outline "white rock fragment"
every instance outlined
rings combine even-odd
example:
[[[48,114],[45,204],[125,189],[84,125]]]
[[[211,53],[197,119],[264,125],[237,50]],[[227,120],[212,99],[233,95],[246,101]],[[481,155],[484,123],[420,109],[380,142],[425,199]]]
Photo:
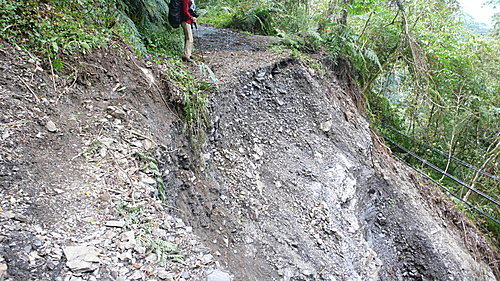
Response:
[[[259,180],[257,180],[256,183],[257,190],[258,190],[261,195],[262,195],[264,187],[264,183]]]
[[[207,274],[207,276],[206,280],[209,281],[230,281],[232,280],[231,276],[227,273],[219,270],[213,270]]]
[[[207,255],[203,255],[201,258],[201,263],[206,265],[207,264],[211,263],[213,260],[213,255],[209,254],[205,254]]]
[[[133,249],[137,244],[135,237],[135,232],[133,231],[127,231],[129,232],[125,232],[120,236],[121,240],[120,247],[123,249]]]
[[[325,132],[331,131],[330,130],[332,126],[332,121],[329,120],[329,121],[324,122],[320,124],[320,129]]]
[[[173,280],[174,276],[174,274],[162,268],[163,269],[159,269],[157,273],[158,278],[159,278],[163,280]]]
[[[3,279],[7,273],[7,268],[8,270],[7,264],[0,264],[0,280],[4,280]]]
[[[102,144],[107,147],[109,147],[116,141],[112,138],[108,138],[104,137],[105,138],[100,138],[99,140],[101,143]]]
[[[123,228],[125,225],[125,221],[107,221],[105,225],[105,226],[112,227]]]
[[[151,150],[149,149],[153,148],[154,144],[149,140],[148,141],[147,139],[143,141],[143,148],[146,150]]]
[[[68,260],[66,264],[72,271],[77,272],[83,272],[94,271],[98,266],[99,261],[98,252],[97,248],[93,247],[83,246],[68,246],[63,249],[65,255]]]
[[[53,132],[57,132],[57,128],[54,122],[50,120],[46,123],[46,129],[50,132],[55,133]]]

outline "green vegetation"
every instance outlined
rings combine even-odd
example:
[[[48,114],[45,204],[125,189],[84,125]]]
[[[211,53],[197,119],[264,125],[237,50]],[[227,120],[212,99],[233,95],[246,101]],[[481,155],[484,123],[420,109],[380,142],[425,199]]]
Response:
[[[112,25],[113,17],[110,13],[110,7],[106,1],[97,1],[83,0],[71,5],[65,1],[49,0],[45,1],[23,0],[12,1],[8,0],[0,0],[0,28],[2,37],[13,43],[17,44],[44,57],[49,56],[53,59],[58,57],[61,52],[69,53],[78,51],[86,52],[93,48],[106,46],[111,35],[109,28],[102,28]]]
[[[184,130],[189,139],[194,154],[196,158],[196,168],[200,168],[203,164],[202,149],[206,139],[206,131],[210,125],[209,121],[208,102],[208,94],[214,90],[213,84],[203,81],[198,80],[190,74],[188,70],[181,61],[170,61],[167,68],[167,73],[173,83],[175,88],[182,93],[182,112],[184,119]],[[216,79],[209,67],[202,63],[198,63],[200,73],[208,72],[208,75],[214,82]]]
[[[158,223],[145,215],[143,208],[139,205],[134,205],[132,206],[127,203],[122,203],[117,208],[120,213],[124,217],[127,228],[136,230],[135,237],[140,244],[151,252],[155,253],[159,262],[166,263],[169,259],[178,262],[183,262],[185,255],[181,253],[181,248],[176,244],[172,243],[160,238],[155,233],[155,229],[158,228]]]
[[[141,160],[145,162],[144,165],[142,169],[143,170],[147,173],[153,178],[154,178],[157,184],[157,188],[159,195],[160,199],[164,202],[165,202],[167,198],[166,195],[166,186],[163,180],[163,178],[158,165],[159,164],[157,160],[151,156],[146,153],[142,153],[138,152],[136,154]]]

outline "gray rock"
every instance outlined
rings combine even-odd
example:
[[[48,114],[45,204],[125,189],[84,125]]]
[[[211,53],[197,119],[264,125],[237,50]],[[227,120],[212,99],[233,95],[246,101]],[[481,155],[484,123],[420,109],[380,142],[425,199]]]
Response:
[[[320,129],[325,132],[331,131],[330,130],[332,127],[332,121],[327,121],[320,124]]]
[[[77,272],[86,272],[95,270],[98,266],[99,261],[98,252],[97,248],[93,247],[83,246],[68,246],[63,249],[65,255],[68,260],[66,264],[72,271]]]
[[[113,227],[122,228],[125,226],[125,221],[107,221],[105,225],[109,227]]]
[[[163,269],[159,269],[157,273],[158,278],[162,279],[163,280],[173,280],[174,276],[174,274],[162,268]]]
[[[121,108],[120,107],[112,106],[108,106],[107,110],[110,115],[116,118],[121,119],[125,119],[127,116],[126,112]]]
[[[8,267],[7,268],[7,264],[0,264],[0,280],[4,280],[2,279],[6,276]]]
[[[218,270],[213,270],[207,274],[207,281],[230,281],[232,280],[230,275],[228,273]]]
[[[212,262],[213,260],[213,255],[209,254],[205,254],[207,255],[203,255],[201,259],[202,264],[208,264]]]
[[[53,132],[57,132],[58,129],[57,128],[54,122],[50,120],[46,123],[46,129],[50,132],[55,133]]]
[[[135,271],[130,277],[131,280],[138,280],[143,279],[143,275],[141,271]]]
[[[0,213],[0,217],[4,217],[8,219],[11,219],[16,220],[22,222],[26,222],[30,219],[28,217],[21,214],[14,213],[9,211],[4,211],[6,212]]]

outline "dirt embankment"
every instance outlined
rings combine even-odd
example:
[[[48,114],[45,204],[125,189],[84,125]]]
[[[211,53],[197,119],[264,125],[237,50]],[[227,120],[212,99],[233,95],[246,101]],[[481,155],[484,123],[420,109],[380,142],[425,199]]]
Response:
[[[182,121],[166,102],[169,98],[165,89],[167,85],[161,66],[148,65],[136,57],[125,47],[97,50],[86,56],[65,57],[65,71],[53,75],[50,66],[42,63],[29,54],[3,42],[4,46],[0,53],[0,280],[203,280],[210,276],[230,276],[219,269],[210,250],[202,245],[187,222],[168,214],[158,195],[158,183],[162,176],[155,162],[164,151],[176,151],[178,156],[184,151],[183,142]]]
[[[219,79],[219,91],[210,98],[211,124],[203,156],[207,164],[201,173],[194,173],[195,164],[182,130],[183,124],[169,99],[162,65],[148,65],[127,52],[99,51],[85,57],[68,58],[73,70],[58,76],[25,53],[8,46],[0,51],[0,137],[0,280],[219,280],[496,280],[491,270],[477,255],[489,253],[484,239],[468,225],[466,239],[442,211],[425,199],[430,196],[411,171],[392,159],[373,138],[366,119],[357,112],[356,90],[341,71],[325,67],[312,68],[302,61],[264,50],[266,45],[277,38],[257,37],[203,26],[195,36],[200,60],[210,67]],[[166,208],[158,198],[158,183],[165,183],[167,198]],[[470,253],[465,243],[484,250]],[[192,73],[198,73],[199,65],[192,65]]]

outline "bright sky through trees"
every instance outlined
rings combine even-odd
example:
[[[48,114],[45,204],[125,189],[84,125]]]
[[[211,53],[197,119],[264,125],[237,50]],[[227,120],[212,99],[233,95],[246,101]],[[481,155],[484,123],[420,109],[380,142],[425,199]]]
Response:
[[[476,22],[485,23],[488,27],[492,27],[492,16],[500,9],[492,7],[494,5],[482,5],[488,1],[484,0],[459,0],[461,6],[464,12],[470,15],[474,18]]]

